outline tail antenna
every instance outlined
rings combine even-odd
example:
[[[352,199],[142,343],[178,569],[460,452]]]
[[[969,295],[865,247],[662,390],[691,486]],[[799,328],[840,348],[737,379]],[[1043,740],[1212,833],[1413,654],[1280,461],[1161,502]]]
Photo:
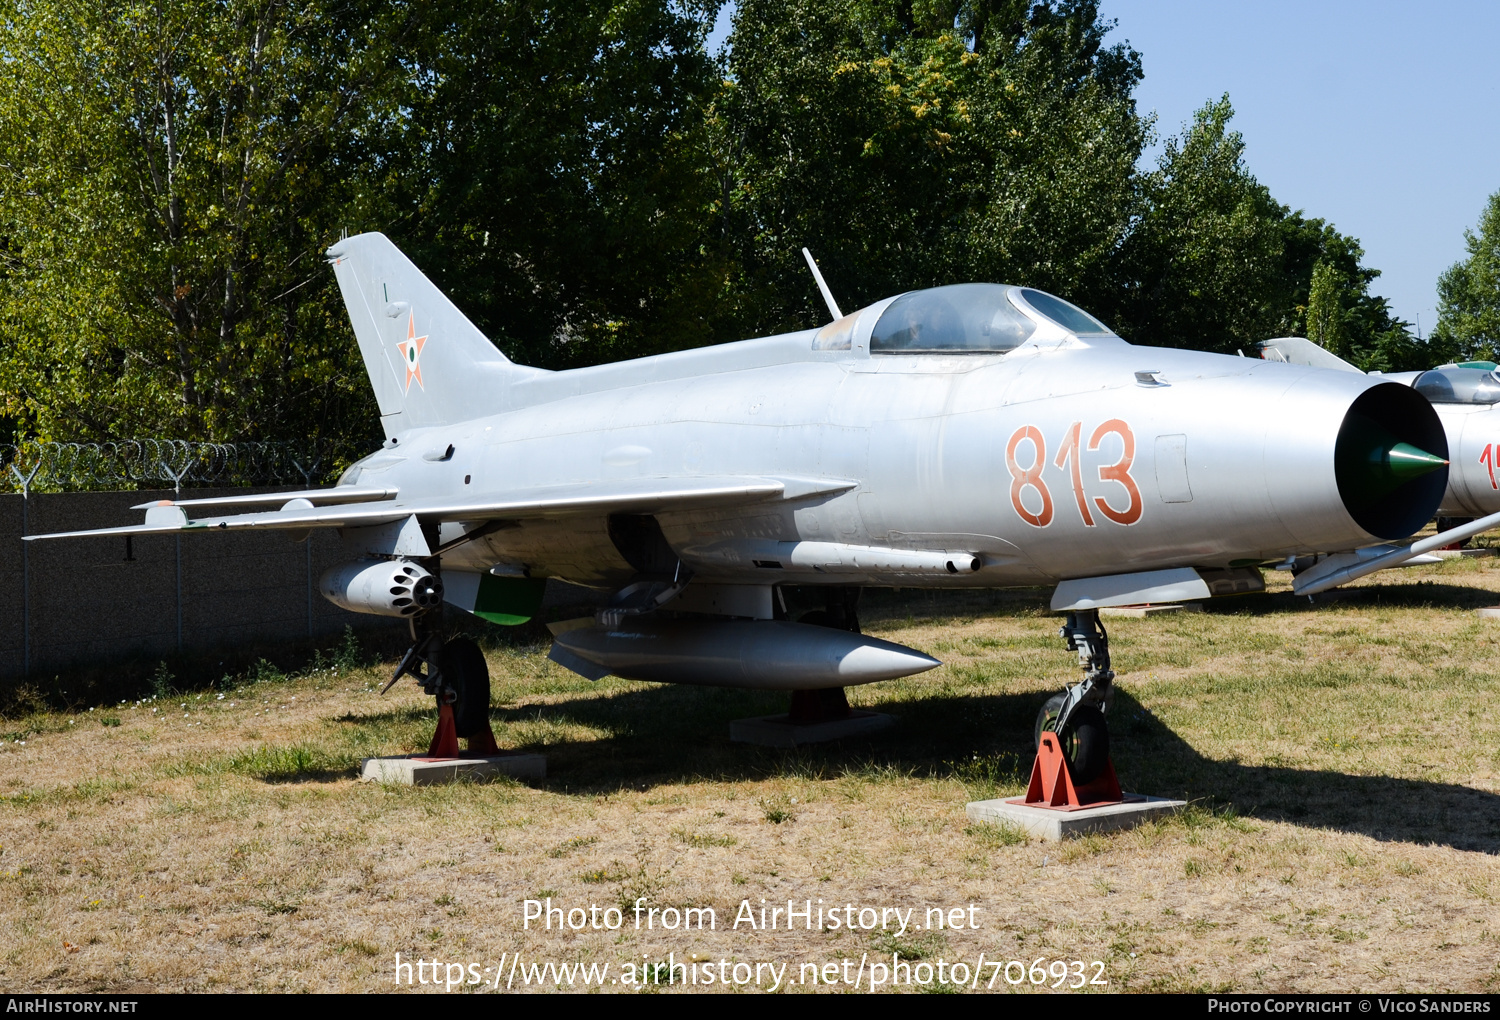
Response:
[[[840,310],[823,277],[813,256],[807,248],[803,246],[802,253],[805,258],[827,307],[835,320],[843,318],[843,314]]]

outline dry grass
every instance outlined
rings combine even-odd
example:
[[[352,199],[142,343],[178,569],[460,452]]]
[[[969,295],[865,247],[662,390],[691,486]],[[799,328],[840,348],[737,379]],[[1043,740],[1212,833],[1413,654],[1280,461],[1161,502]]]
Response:
[[[1500,713],[1493,687],[1500,622],[1478,620],[1469,608],[1494,602],[1500,559],[1394,571],[1311,605],[1283,591],[1177,617],[1111,621],[1122,694],[1113,713],[1116,764],[1128,788],[1194,799],[1184,817],[1123,834],[1046,845],[964,819],[965,801],[1018,791],[1035,709],[1074,670],[1041,593],[872,594],[866,629],[933,652],[948,665],[919,678],[858,689],[853,700],[897,714],[898,730],[871,742],[782,753],[727,743],[729,719],[777,710],[778,698],[745,693],[578,680],[544,660],[545,646],[492,648],[495,729],[502,745],[548,753],[547,782],[415,789],[360,784],[352,778],[361,755],[420,750],[431,732],[430,706],[406,683],[381,700],[372,690],[385,668],[241,679],[230,689],[66,713],[39,711],[0,722],[0,987],[10,990],[366,990],[392,987],[394,954],[489,965],[518,950],[533,960],[623,962],[665,957],[813,963],[898,950],[908,959],[1100,959],[1113,990],[1499,990]],[[904,907],[978,905],[979,930],[833,933],[729,930],[740,900]],[[550,896],[560,905],[715,907],[718,931],[523,932],[522,900]]]

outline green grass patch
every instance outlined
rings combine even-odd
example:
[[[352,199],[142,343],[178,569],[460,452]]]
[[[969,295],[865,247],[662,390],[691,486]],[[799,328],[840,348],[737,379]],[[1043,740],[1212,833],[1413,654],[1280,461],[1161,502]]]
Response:
[[[332,752],[318,745],[299,744],[290,746],[276,747],[263,745],[222,759],[222,771],[247,776],[269,782],[290,782],[327,779],[353,775],[361,760],[358,754]],[[204,771],[213,771],[211,763]]]
[[[678,840],[688,846],[700,849],[733,846],[738,842],[735,838],[726,834],[718,834],[709,832],[691,831],[680,828],[673,828],[670,833]]]

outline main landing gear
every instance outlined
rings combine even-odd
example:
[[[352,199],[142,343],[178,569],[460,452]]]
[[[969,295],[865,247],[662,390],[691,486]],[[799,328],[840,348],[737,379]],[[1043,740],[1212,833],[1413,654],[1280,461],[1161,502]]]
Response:
[[[468,739],[468,755],[476,757],[494,756],[499,753],[489,721],[490,685],[486,660],[475,642],[465,637],[445,639],[441,626],[441,609],[418,614],[408,619],[413,643],[403,657],[395,673],[382,692],[386,691],[405,675],[412,675],[427,693],[437,699],[439,722],[428,752],[428,757],[451,758],[459,756],[458,738]]]
[[[1070,611],[1060,632],[1069,650],[1076,651],[1084,674],[1082,681],[1049,698],[1036,717],[1034,736],[1038,753],[1026,799],[1028,803],[1048,803],[1054,806],[1081,806],[1120,800],[1122,796],[1110,759],[1109,735],[1105,716],[1113,690],[1114,673],[1110,668],[1107,633],[1096,610]]]

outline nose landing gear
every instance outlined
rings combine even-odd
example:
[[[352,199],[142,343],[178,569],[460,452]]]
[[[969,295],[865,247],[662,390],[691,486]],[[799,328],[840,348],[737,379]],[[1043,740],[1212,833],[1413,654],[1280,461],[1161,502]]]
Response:
[[[1081,682],[1048,699],[1037,716],[1034,733],[1037,752],[1026,799],[1027,804],[1074,807],[1119,801],[1123,797],[1110,760],[1109,734],[1105,716],[1113,692],[1107,634],[1096,609],[1070,612],[1059,632],[1069,649],[1077,652],[1084,676]]]

